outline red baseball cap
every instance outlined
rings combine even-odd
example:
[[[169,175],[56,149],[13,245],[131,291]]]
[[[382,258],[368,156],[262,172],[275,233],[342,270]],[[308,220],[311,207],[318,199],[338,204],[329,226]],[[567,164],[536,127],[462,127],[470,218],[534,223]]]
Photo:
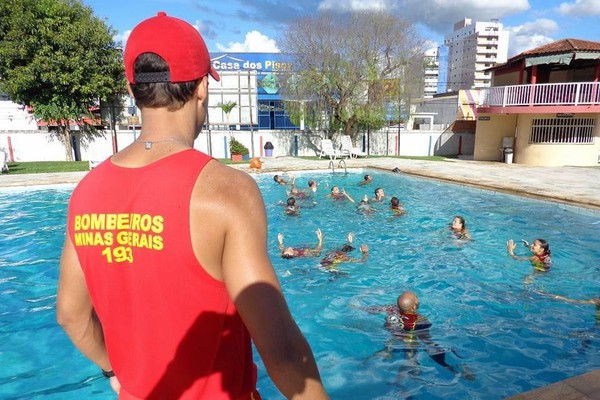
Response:
[[[175,83],[193,81],[209,74],[217,81],[221,78],[211,65],[210,56],[204,41],[198,31],[189,23],[180,19],[168,16],[163,12],[159,12],[157,16],[144,20],[133,29],[128,39],[124,54],[125,73],[128,81],[132,84],[138,83],[167,82]],[[169,72],[163,73],[151,72],[134,74],[134,65],[136,58],[144,53],[153,53],[164,59],[169,67]]]

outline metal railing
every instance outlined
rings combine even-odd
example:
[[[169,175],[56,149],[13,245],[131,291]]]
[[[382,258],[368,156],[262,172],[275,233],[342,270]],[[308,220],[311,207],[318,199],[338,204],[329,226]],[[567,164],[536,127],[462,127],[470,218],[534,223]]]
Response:
[[[576,83],[562,83],[540,84],[513,85],[509,86],[494,87],[481,90],[481,106],[488,107],[524,106],[581,105],[596,105],[600,104],[600,82],[580,82]]]
[[[345,173],[346,175],[347,173],[346,163],[344,159],[340,159],[337,167],[338,169],[343,168]],[[328,168],[331,169],[332,173],[335,173],[335,167],[334,160],[330,160]]]

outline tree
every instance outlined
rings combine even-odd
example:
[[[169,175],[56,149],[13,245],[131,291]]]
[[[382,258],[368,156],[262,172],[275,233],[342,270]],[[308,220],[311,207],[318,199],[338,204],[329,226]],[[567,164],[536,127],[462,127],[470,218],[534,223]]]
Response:
[[[216,106],[220,108],[225,115],[226,117],[227,127],[228,133],[228,137],[230,141],[230,149],[235,140],[236,139],[232,138],[230,126],[229,121],[229,115],[232,110],[236,107],[237,103],[234,101],[229,101],[225,103],[219,102]],[[233,153],[233,152],[230,154],[246,154],[244,153]]]
[[[216,106],[220,108],[224,114],[225,114],[228,126],[228,131],[229,129],[229,115],[232,110],[238,105],[235,101],[229,101],[225,103],[219,102]]]
[[[91,117],[90,109],[98,106],[100,101],[113,101],[126,91],[122,63],[122,52],[112,38],[115,32],[102,21],[94,16],[91,8],[83,5],[79,0],[3,0],[0,5],[0,89],[19,104],[32,106],[35,118],[58,123],[58,129],[53,132],[65,147],[66,160],[73,160],[70,125],[73,121],[82,127],[81,135],[85,137],[97,135],[95,129],[86,122],[85,117]]]
[[[412,22],[397,17],[385,12],[355,12],[345,16],[324,12],[317,15],[297,20],[290,24],[281,41],[282,50],[294,55],[294,74],[282,80],[282,92],[286,99],[285,107],[293,122],[303,119],[307,127],[327,131],[330,138],[335,132],[341,131],[353,137],[357,130],[363,128],[379,129],[385,122],[385,101],[398,99],[398,93],[390,93],[386,88],[385,82],[391,79],[402,81],[411,65],[422,65],[423,50],[421,40]]]

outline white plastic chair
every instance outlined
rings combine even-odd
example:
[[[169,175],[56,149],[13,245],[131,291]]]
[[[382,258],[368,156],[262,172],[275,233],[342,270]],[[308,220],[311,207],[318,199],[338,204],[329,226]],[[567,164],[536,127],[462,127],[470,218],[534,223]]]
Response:
[[[366,153],[362,151],[357,147],[353,147],[352,141],[350,136],[348,135],[343,135],[341,141],[341,150],[347,152],[350,154],[351,159],[352,158],[363,157],[367,157],[367,153]]]
[[[7,160],[8,158],[6,153],[2,150],[0,150],[0,173],[8,172],[9,170],[8,163],[7,165]]]
[[[319,155],[319,159],[325,156],[330,158],[330,160],[334,160],[338,158],[343,158],[350,157],[350,153],[342,150],[338,150],[334,149],[333,143],[331,139],[322,139],[321,144],[321,151]]]

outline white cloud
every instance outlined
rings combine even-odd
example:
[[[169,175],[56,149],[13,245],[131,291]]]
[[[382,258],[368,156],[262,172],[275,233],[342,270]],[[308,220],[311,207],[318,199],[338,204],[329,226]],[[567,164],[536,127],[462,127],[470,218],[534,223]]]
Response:
[[[453,28],[453,24],[465,18],[469,18],[473,21],[489,21],[492,19],[501,19],[507,16],[524,12],[531,8],[528,0],[493,1],[487,0],[406,0],[402,3],[402,7],[398,9],[399,15],[421,23],[439,34],[445,35],[452,32]]]
[[[562,15],[583,16],[600,15],[600,0],[575,0],[575,2],[566,3],[561,3],[559,7],[559,11]]]
[[[328,9],[340,11],[355,11],[378,10],[387,10],[396,7],[396,2],[392,0],[370,0],[366,1],[362,0],[322,0],[319,5],[319,9]]]
[[[197,31],[201,33],[207,29],[206,25],[204,22],[200,20],[196,20],[192,25]]]
[[[132,30],[127,30],[122,33],[119,33],[113,37],[113,40],[118,44],[120,41],[121,43],[121,47],[124,49],[128,39],[130,35]]]
[[[555,40],[550,36],[557,32],[559,28],[557,23],[555,21],[548,19],[539,19],[532,22],[529,22],[522,25],[504,28],[510,32],[509,37],[509,57],[513,56],[527,50],[535,48],[551,42]]]
[[[280,52],[275,40],[255,30],[246,34],[245,40],[243,43],[235,42],[231,42],[225,46],[219,43],[216,44],[219,51],[224,52]]]

